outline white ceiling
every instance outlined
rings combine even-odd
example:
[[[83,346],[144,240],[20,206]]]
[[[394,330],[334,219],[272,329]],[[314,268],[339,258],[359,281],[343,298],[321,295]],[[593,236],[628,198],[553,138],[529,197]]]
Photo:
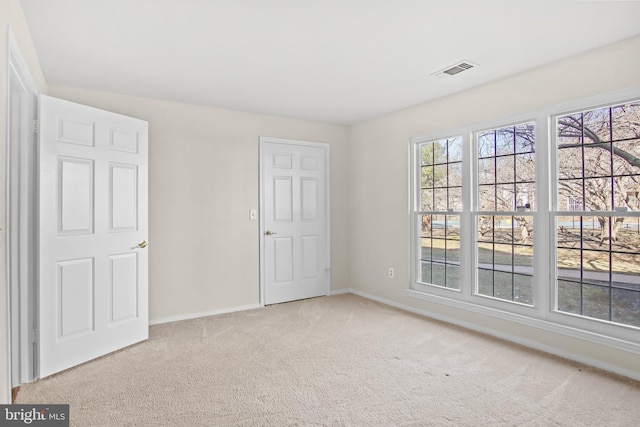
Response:
[[[343,124],[350,124],[395,111],[640,34],[640,1],[454,0],[21,0],[47,82],[52,85],[62,85]],[[444,80],[429,75],[463,59],[476,63],[479,67]]]

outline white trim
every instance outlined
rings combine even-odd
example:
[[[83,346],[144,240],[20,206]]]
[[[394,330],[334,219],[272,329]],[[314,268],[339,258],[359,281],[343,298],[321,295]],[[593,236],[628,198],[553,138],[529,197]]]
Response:
[[[263,147],[265,143],[285,144],[289,145],[321,148],[325,150],[325,221],[326,239],[325,243],[326,251],[326,260],[327,264],[326,268],[327,280],[325,295],[331,295],[331,255],[330,246],[331,242],[330,231],[330,213],[331,209],[330,200],[330,145],[326,143],[259,136],[259,141],[259,251],[259,298],[260,306],[265,306],[265,293],[264,288],[265,284],[264,269],[264,234],[265,230],[264,217],[264,204],[263,191],[264,187],[263,178]]]
[[[352,293],[352,289],[346,288],[348,289],[343,289],[332,291],[330,292],[329,296],[343,295],[344,294]]]
[[[36,181],[37,169],[34,162],[30,168],[27,160],[36,161],[36,157],[28,159],[30,149],[35,150],[30,154],[37,157],[35,136],[28,141],[33,144],[16,159],[11,150],[11,118],[12,112],[11,91],[12,75],[32,99],[30,110],[25,110],[26,117],[21,115],[21,123],[25,136],[33,131],[31,122],[36,116],[38,91],[11,27],[7,26],[7,75],[5,84],[7,88],[6,100],[5,169],[6,173],[5,196],[5,240],[7,331],[7,381],[10,395],[12,386],[19,385],[14,383],[14,369],[18,375],[18,383],[33,381],[36,362],[34,358],[33,349],[36,308],[35,291],[37,278],[33,277],[34,282],[29,283],[28,274],[37,274],[32,266],[27,265],[28,261],[34,262],[37,252],[35,217],[28,215],[36,212],[37,186]],[[19,206],[14,206],[12,202],[12,190],[20,192]],[[13,251],[14,236],[19,236],[19,251]],[[13,340],[17,341],[19,355],[16,359],[13,354],[16,350],[12,345]],[[25,185],[30,185],[32,200],[28,199],[29,190],[25,196]],[[17,219],[12,212],[18,209]],[[35,222],[29,224],[29,217]],[[19,281],[12,281],[12,277]]]
[[[440,315],[383,298],[350,287],[349,292],[356,295],[406,311],[448,323],[531,348],[608,371],[636,380],[640,380],[640,373],[576,353],[564,350],[511,334],[497,331],[493,329],[480,326],[476,324],[460,320],[454,317]],[[586,339],[585,337],[573,335],[573,331],[584,335],[584,331],[569,328],[547,322],[540,321],[523,316],[516,316],[516,318],[508,318],[502,315],[498,316],[494,313],[484,312],[480,310],[472,310],[479,313],[548,331],[553,332],[580,339]],[[638,352],[639,346],[619,340],[603,337],[603,341],[598,343],[615,349]],[[473,306],[473,309],[478,309],[477,305],[451,300],[447,300],[450,306],[467,310],[467,306]],[[445,302],[436,298],[430,299],[429,296],[415,291],[407,290],[410,296],[441,303]],[[506,315],[511,315],[511,313],[502,313]],[[549,325],[548,329],[545,325]]]
[[[263,306],[260,304],[252,304],[248,305],[208,311],[179,315],[165,317],[149,321],[149,325],[156,325],[200,318],[219,315],[256,309]]]

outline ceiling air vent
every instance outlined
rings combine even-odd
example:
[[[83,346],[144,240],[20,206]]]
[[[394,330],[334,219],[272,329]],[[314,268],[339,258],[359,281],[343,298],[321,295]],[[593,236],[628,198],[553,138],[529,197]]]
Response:
[[[473,68],[478,65],[468,61],[463,61],[451,66],[450,66],[431,74],[433,76],[437,77],[441,77],[453,76]]]

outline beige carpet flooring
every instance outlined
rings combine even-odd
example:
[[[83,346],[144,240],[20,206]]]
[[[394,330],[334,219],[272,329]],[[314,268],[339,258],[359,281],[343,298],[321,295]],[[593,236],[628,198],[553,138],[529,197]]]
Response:
[[[16,403],[70,403],[71,425],[79,426],[418,426],[635,426],[640,424],[640,383],[395,309],[351,294],[281,304],[249,311],[152,326],[148,341],[22,387]]]

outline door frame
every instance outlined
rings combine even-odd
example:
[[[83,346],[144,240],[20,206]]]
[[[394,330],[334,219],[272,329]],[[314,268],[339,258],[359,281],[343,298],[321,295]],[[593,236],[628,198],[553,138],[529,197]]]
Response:
[[[331,284],[330,229],[330,144],[316,142],[268,137],[259,136],[259,143],[259,247],[259,303],[261,307],[265,306],[265,241],[264,234],[266,230],[265,225],[264,191],[266,183],[263,181],[264,161],[264,145],[267,143],[322,148],[325,154],[325,242],[327,266],[325,267],[327,274],[327,284],[326,295],[330,295]]]
[[[5,156],[6,154],[5,185],[5,272],[7,307],[7,383],[10,389],[22,383],[29,382],[37,378],[37,296],[37,200],[38,196],[37,173],[37,88],[11,28],[7,27],[7,74]],[[11,98],[11,85],[15,78],[34,102],[29,106],[31,111],[18,110],[19,118],[20,134],[29,135],[29,146],[25,153],[21,151],[15,152],[22,140],[13,141],[11,137],[12,129],[11,117],[15,107]],[[25,187],[28,193],[25,198]]]

